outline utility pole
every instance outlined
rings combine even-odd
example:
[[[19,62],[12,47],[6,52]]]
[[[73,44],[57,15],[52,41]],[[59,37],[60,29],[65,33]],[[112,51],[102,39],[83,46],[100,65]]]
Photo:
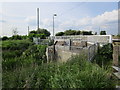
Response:
[[[37,30],[39,30],[39,8],[37,8]]]
[[[53,51],[54,57],[53,55],[53,60],[55,60],[55,47],[54,38],[55,40],[54,35],[54,17],[58,15],[57,14],[53,14],[53,39],[54,37],[53,42]]]
[[[28,27],[28,37],[29,35],[29,25]]]

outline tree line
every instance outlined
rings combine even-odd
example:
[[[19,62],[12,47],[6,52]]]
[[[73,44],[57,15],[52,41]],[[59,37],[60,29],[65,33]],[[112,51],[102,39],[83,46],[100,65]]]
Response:
[[[63,32],[60,32],[56,33],[56,36],[62,36],[69,35],[97,35],[97,32],[96,32],[93,34],[93,32],[91,31],[86,31],[76,30],[72,30],[70,29]],[[101,30],[100,35],[106,35],[106,31],[102,31]]]
[[[46,29],[43,29],[39,28],[38,30],[34,30],[30,31],[28,35],[19,35],[15,32],[17,32],[17,29],[16,31],[14,30],[15,33],[13,33],[15,34],[10,37],[4,36],[1,38],[0,39],[0,40],[4,40],[2,41],[7,40],[19,40],[30,39],[32,42],[33,37],[40,37],[41,39],[45,39],[50,36],[50,32]]]
[[[33,30],[29,32],[28,36],[26,35],[18,35],[17,33],[17,29],[15,30],[14,28],[13,32],[14,30],[14,35],[10,37],[4,36],[1,38],[0,39],[0,40],[4,40],[2,41],[7,40],[19,40],[28,39],[32,40],[34,36],[35,37],[40,37],[41,39],[45,39],[51,35],[51,34],[47,29],[43,29],[39,28],[38,30]],[[93,34],[93,32],[92,31],[88,31],[74,30],[70,29],[63,32],[60,32],[56,33],[55,37],[56,36],[61,36],[70,35],[97,35],[97,32],[96,32]],[[101,30],[100,35],[106,35],[106,31],[102,31]]]

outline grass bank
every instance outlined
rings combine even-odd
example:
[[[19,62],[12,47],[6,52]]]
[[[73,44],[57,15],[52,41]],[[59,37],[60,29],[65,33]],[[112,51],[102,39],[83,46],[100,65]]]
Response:
[[[45,52],[47,46],[43,45],[35,45],[31,42],[29,41],[15,40],[17,41],[12,40],[14,41],[6,41],[2,43],[3,55],[2,65],[3,69],[2,78],[2,87],[5,88],[108,88],[112,87],[111,88],[115,86],[112,80],[111,79],[111,71],[110,69],[104,70],[106,69],[102,68],[97,64],[93,63],[90,62],[86,60],[86,56],[82,55],[83,56],[80,55],[73,57],[68,61],[64,63],[50,62],[52,63],[46,63],[46,59]],[[98,63],[99,63],[100,59],[98,59]],[[103,53],[99,54],[102,55]],[[107,58],[105,57],[104,57],[105,59]],[[19,55],[17,54],[20,53]]]
[[[86,61],[84,56],[76,56],[72,58],[71,59],[71,60],[65,63],[51,63],[47,64],[47,63],[40,65],[32,65],[29,67],[23,67],[19,69],[14,70],[13,72],[9,71],[3,73],[3,87],[6,88],[42,88],[110,88],[114,87],[114,85],[111,79],[110,80],[111,75],[110,71],[107,71],[100,67],[96,64],[93,64],[87,61]]]

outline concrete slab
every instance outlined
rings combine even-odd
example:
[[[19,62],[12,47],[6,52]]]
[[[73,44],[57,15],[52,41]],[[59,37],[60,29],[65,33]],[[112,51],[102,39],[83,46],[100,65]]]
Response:
[[[120,78],[120,73],[118,72],[114,73],[113,73],[119,80]]]
[[[111,67],[117,71],[119,71],[120,69],[119,67],[113,66]]]

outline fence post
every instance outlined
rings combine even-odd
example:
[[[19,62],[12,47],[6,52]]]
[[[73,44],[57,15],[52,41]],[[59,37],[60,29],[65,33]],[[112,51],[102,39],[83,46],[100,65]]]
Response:
[[[96,44],[94,44],[94,56],[95,54],[96,48]]]
[[[71,39],[69,39],[69,50],[71,50]]]
[[[99,53],[100,49],[100,45],[97,41],[97,53]]]
[[[88,48],[88,62],[90,59],[90,45]]]

